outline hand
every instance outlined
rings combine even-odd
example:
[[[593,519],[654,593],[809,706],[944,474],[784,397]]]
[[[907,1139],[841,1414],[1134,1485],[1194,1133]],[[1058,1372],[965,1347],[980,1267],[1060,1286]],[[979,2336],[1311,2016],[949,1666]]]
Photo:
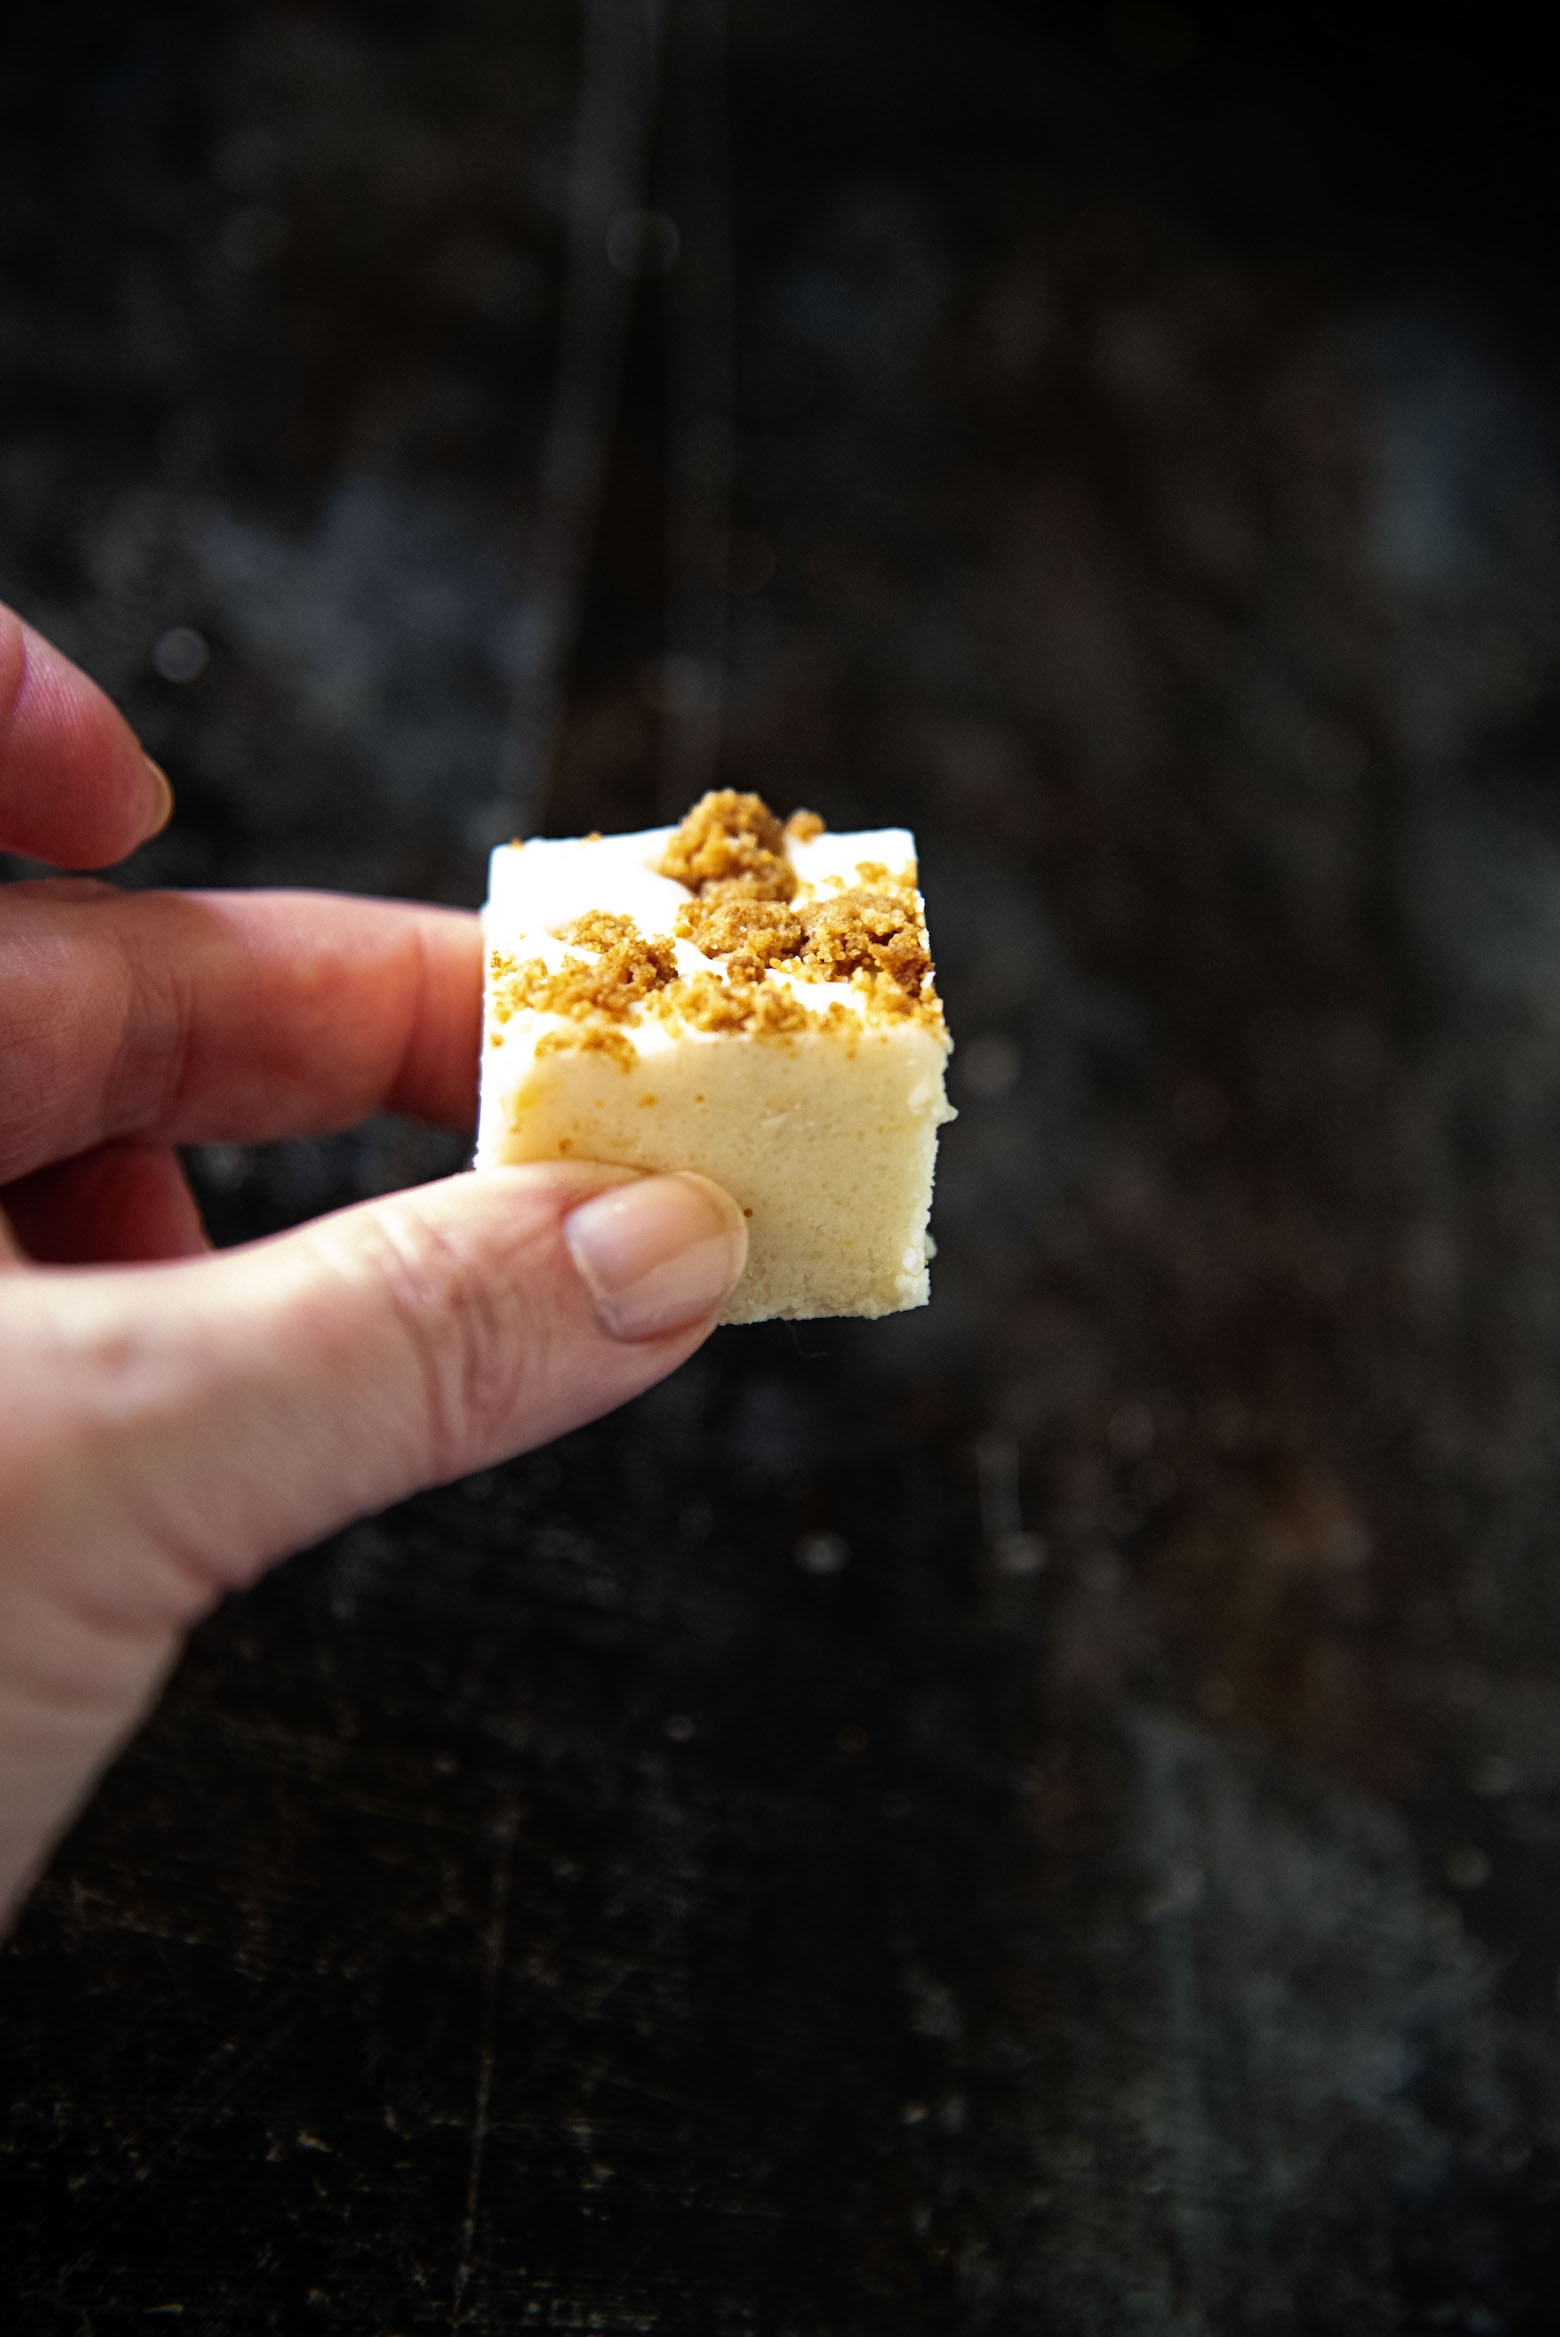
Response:
[[[472,1118],[481,997],[477,920],[454,912],[309,894],[136,894],[68,878],[0,890],[0,1911],[1,1920],[103,1765],[145,1713],[193,1621],[272,1561],[356,1516],[549,1439],[636,1394],[680,1364],[705,1336],[746,1255],[741,1212],[706,1181],[567,1163],[452,1177],[223,1255],[211,1255],[173,1147],[187,1142],[259,1140],[346,1126],[381,1108],[464,1127]],[[161,828],[172,805],[167,785],[101,692],[0,608],[0,846],[72,870],[109,863]]]

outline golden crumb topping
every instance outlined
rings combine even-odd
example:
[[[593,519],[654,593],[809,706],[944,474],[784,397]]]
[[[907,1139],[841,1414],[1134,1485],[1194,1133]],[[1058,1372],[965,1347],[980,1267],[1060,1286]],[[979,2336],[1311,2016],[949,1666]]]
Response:
[[[808,905],[799,914],[807,936],[800,961],[811,978],[829,981],[849,980],[860,971],[888,976],[908,997],[918,998],[933,969],[924,927],[915,898],[858,887]]]
[[[772,1036],[786,1036],[807,1031],[819,1020],[789,990],[731,978],[724,979],[710,970],[688,978],[658,1003],[662,1019],[699,1030],[718,1033],[752,1032]]]
[[[676,936],[690,942],[707,957],[728,959],[731,973],[750,980],[760,979],[767,965],[796,956],[805,943],[805,930],[800,917],[780,901],[757,899],[730,891],[722,886],[681,906],[676,921]]]
[[[785,902],[794,896],[798,880],[785,851],[785,829],[759,796],[727,789],[708,793],[690,810],[670,840],[658,872],[685,884],[691,892],[700,893],[717,884],[751,898]]]
[[[597,951],[592,960],[569,956],[558,970],[550,970],[543,959],[520,961],[498,950],[491,954],[494,1017],[501,1023],[522,1007],[578,1019],[596,1015],[618,1023],[636,1021],[639,1003],[677,978],[676,956],[671,938],[645,939],[630,916],[595,910],[577,920],[559,937],[568,945]]]
[[[605,952],[617,948],[635,949],[641,942],[636,920],[625,914],[603,910],[589,910],[560,931],[558,937],[567,944],[575,944]]]
[[[883,863],[862,862],[857,869],[859,883],[821,901],[796,904],[797,878],[785,857],[787,839],[807,839],[824,831],[817,814],[797,811],[783,829],[759,796],[726,790],[707,794],[686,817],[669,844],[660,870],[686,884],[694,896],[678,913],[676,934],[710,957],[723,960],[729,980],[758,982],[770,968],[785,967],[804,979],[836,982],[868,977],[861,985],[875,994],[885,980],[912,1001],[920,1001],[933,969],[911,870],[896,878]]]
[[[692,945],[716,966],[680,978],[673,936],[645,938],[631,916],[599,909],[580,917],[558,936],[570,953],[555,971],[541,959],[523,961],[492,952],[491,1044],[517,1009],[530,1009],[558,1016],[562,1025],[539,1038],[537,1054],[569,1050],[599,1051],[628,1069],[637,1058],[625,1033],[651,1011],[664,1024],[700,1031],[786,1040],[806,1032],[832,1032],[854,1045],[864,1023],[918,1021],[942,1034],[943,1026],[913,867],[894,875],[883,863],[861,862],[854,887],[836,878],[823,896],[798,900],[799,880],[786,855],[787,840],[806,840],[824,831],[817,814],[796,812],[784,829],[757,795],[724,790],[707,794],[686,817],[667,847],[660,871],[687,886],[690,897],[677,911],[676,938]],[[853,1008],[836,999],[821,1013],[795,994],[790,982],[849,984],[860,1000]]]
[[[886,977],[910,998],[919,1000],[933,970],[924,926],[914,895],[858,887],[796,907],[727,893],[722,887],[689,902],[679,911],[675,933],[709,957],[724,960],[729,979],[759,982],[771,967],[783,967],[804,980],[847,982],[859,973]]]
[[[821,1011],[807,1007],[788,987],[703,971],[679,983],[657,1000],[656,1011],[666,1023],[711,1033],[783,1039],[805,1033],[832,1033],[853,1042],[860,1031],[860,1019],[838,1001]]]
[[[601,1053],[617,1064],[624,1072],[633,1071],[637,1058],[633,1044],[616,1024],[601,1021],[577,1022],[543,1032],[536,1042],[533,1055],[539,1059],[549,1054],[566,1052]]]

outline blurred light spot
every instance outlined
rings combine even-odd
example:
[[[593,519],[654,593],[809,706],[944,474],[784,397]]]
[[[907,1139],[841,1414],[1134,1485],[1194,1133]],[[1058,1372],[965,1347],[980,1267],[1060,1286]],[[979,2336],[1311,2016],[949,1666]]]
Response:
[[[990,1555],[992,1567],[1000,1574],[1017,1579],[1031,1577],[1043,1571],[1048,1561],[1048,1547],[1044,1537],[1029,1531],[1014,1531],[1002,1535],[992,1545]]]
[[[281,213],[269,206],[256,204],[244,207],[233,214],[226,223],[220,237],[221,256],[229,267],[240,272],[249,272],[264,267],[278,256],[287,239],[287,224]]]
[[[867,1749],[869,1738],[867,1730],[857,1724],[848,1724],[837,1732],[836,1743],[840,1752],[849,1756],[859,1755]]]
[[[967,1043],[956,1058],[961,1089],[977,1101],[994,1101],[1010,1093],[1018,1083],[1022,1072],[1022,1059],[1019,1049],[1010,1039],[998,1034],[986,1034]]]
[[[1020,1458],[1016,1439],[1004,1429],[992,1428],[982,1432],[975,1440],[974,1453],[982,1526],[986,1540],[993,1545],[1019,1530],[1022,1523]]]
[[[838,1574],[848,1565],[851,1553],[848,1543],[837,1532],[817,1531],[801,1535],[795,1547],[795,1563],[806,1573],[820,1577]]]
[[[281,159],[281,141],[273,131],[262,127],[254,127],[237,132],[225,140],[215,154],[214,167],[217,178],[235,192],[257,194],[271,184]]]
[[[1192,1912],[1202,1904],[1208,1888],[1203,1868],[1192,1859],[1177,1860],[1169,1867],[1157,1887],[1146,1895],[1140,1910],[1143,1920],[1156,1921],[1168,1916]]]
[[[688,654],[672,653],[661,659],[650,661],[642,671],[642,686],[649,703],[660,713],[673,717],[692,717],[714,703],[717,677],[704,661]]]
[[[1143,1402],[1123,1404],[1112,1414],[1107,1430],[1107,1441],[1113,1453],[1125,1459],[1143,1459],[1152,1450],[1156,1435],[1156,1424],[1152,1408]]]
[[[663,1733],[671,1743],[684,1743],[691,1741],[696,1733],[696,1723],[690,1716],[683,1714],[671,1714],[663,1722]]]
[[[674,267],[680,254],[682,236],[674,220],[662,210],[636,208],[621,212],[611,221],[606,234],[606,252],[612,266],[620,273],[635,280],[648,280],[663,276]]]
[[[159,676],[172,683],[185,684],[197,679],[210,663],[210,652],[204,637],[190,626],[175,626],[159,636],[151,652],[151,663]]]
[[[513,804],[505,801],[476,804],[460,818],[459,825],[461,835],[471,850],[484,856],[495,846],[513,839],[515,820]]]
[[[776,553],[768,537],[754,530],[735,530],[714,547],[711,557],[711,570],[715,582],[731,594],[741,596],[757,593],[770,583],[776,571]]]
[[[1485,1851],[1475,1845],[1464,1845],[1455,1848],[1447,1854],[1444,1864],[1446,1878],[1453,1888],[1464,1891],[1479,1890],[1489,1879],[1492,1869],[1491,1860]]]
[[[733,1456],[751,1470],[776,1479],[792,1476],[810,1441],[810,1424],[805,1407],[796,1390],[782,1381],[764,1379],[748,1384],[729,1429],[729,1441]]]
[[[901,2121],[906,2126],[914,2126],[925,2122],[929,2114],[929,2107],[924,2101],[913,2100],[905,2103],[901,2111]]]
[[[212,1143],[199,1148],[197,1157],[203,1180],[218,1192],[235,1192],[247,1182],[251,1172],[251,1158],[246,1148],[234,1144]]]
[[[1518,1782],[1517,1767],[1507,1758],[1499,1753],[1482,1756],[1472,1767],[1469,1781],[1474,1791],[1484,1797],[1502,1797],[1514,1791]]]

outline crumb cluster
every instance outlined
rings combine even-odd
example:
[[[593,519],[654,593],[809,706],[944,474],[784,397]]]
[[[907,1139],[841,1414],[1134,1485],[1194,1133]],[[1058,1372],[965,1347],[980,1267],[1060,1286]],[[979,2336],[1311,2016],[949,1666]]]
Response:
[[[822,1011],[807,1007],[789,988],[704,971],[678,984],[675,990],[656,1002],[656,1010],[666,1021],[702,1031],[770,1037],[782,1037],[827,1031],[852,1040],[859,1030],[859,1020],[838,1000]]]
[[[727,789],[709,793],[687,814],[670,841],[659,872],[686,885],[695,895],[717,886],[725,893],[755,900],[786,902],[794,897],[799,881],[785,851],[786,829],[759,796]]]
[[[883,976],[910,1000],[919,1001],[933,967],[914,895],[860,886],[797,908],[720,891],[691,900],[679,913],[675,932],[708,956],[724,960],[730,979],[759,982],[771,967],[783,967],[806,980],[837,982],[866,974],[875,993]]]
[[[494,951],[491,970],[502,986],[498,1001],[501,1020],[519,1006],[575,1017],[594,1013],[625,1022],[645,999],[677,979],[676,955],[670,938],[646,939],[631,917],[611,912],[592,911],[574,922],[560,937],[564,942],[597,952],[593,959],[570,958],[554,972],[540,959],[521,962]]]
[[[706,795],[675,830],[659,869],[686,886],[691,897],[678,912],[675,935],[721,963],[722,971],[679,976],[673,937],[646,938],[626,914],[591,911],[561,933],[565,944],[594,952],[551,971],[541,958],[522,962],[495,950],[492,956],[494,1043],[501,1043],[501,1026],[521,1007],[551,1013],[566,1023],[539,1039],[536,1053],[595,1048],[629,1069],[636,1057],[624,1033],[649,1010],[664,1022],[702,1031],[780,1038],[826,1030],[853,1042],[863,1020],[918,1020],[943,1028],[912,869],[897,877],[877,862],[860,865],[858,885],[796,904],[799,880],[785,850],[787,838],[806,840],[824,831],[816,814],[798,811],[784,827],[759,796],[724,790]],[[862,995],[859,1015],[836,1001],[820,1013],[767,975],[778,969],[807,982],[849,983]]]

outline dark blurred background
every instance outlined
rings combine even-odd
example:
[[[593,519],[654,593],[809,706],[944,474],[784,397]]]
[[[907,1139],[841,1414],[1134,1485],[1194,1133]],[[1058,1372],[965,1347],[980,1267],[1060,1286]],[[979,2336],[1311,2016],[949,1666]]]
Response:
[[[585,2330],[776,2337],[1548,2331],[1560,2268],[1560,526],[1553,146],[1539,36],[1499,9],[1412,33],[1387,12],[996,6],[993,0],[670,0],[661,29],[633,0],[109,7],[59,0],[0,47],[0,591],[110,688],[178,787],[176,824],[122,872],[126,883],[313,883],[475,903],[495,833],[647,824],[714,775],[845,826],[913,823],[957,1048],[930,1310],[887,1322],[726,1330],[667,1386],[596,1429],[348,1531],[221,1611],[58,1858],[0,1966],[0,2225],[16,2333]],[[459,1165],[464,1144],[387,1120],[328,1141],[204,1148],[191,1165],[222,1240]]]

